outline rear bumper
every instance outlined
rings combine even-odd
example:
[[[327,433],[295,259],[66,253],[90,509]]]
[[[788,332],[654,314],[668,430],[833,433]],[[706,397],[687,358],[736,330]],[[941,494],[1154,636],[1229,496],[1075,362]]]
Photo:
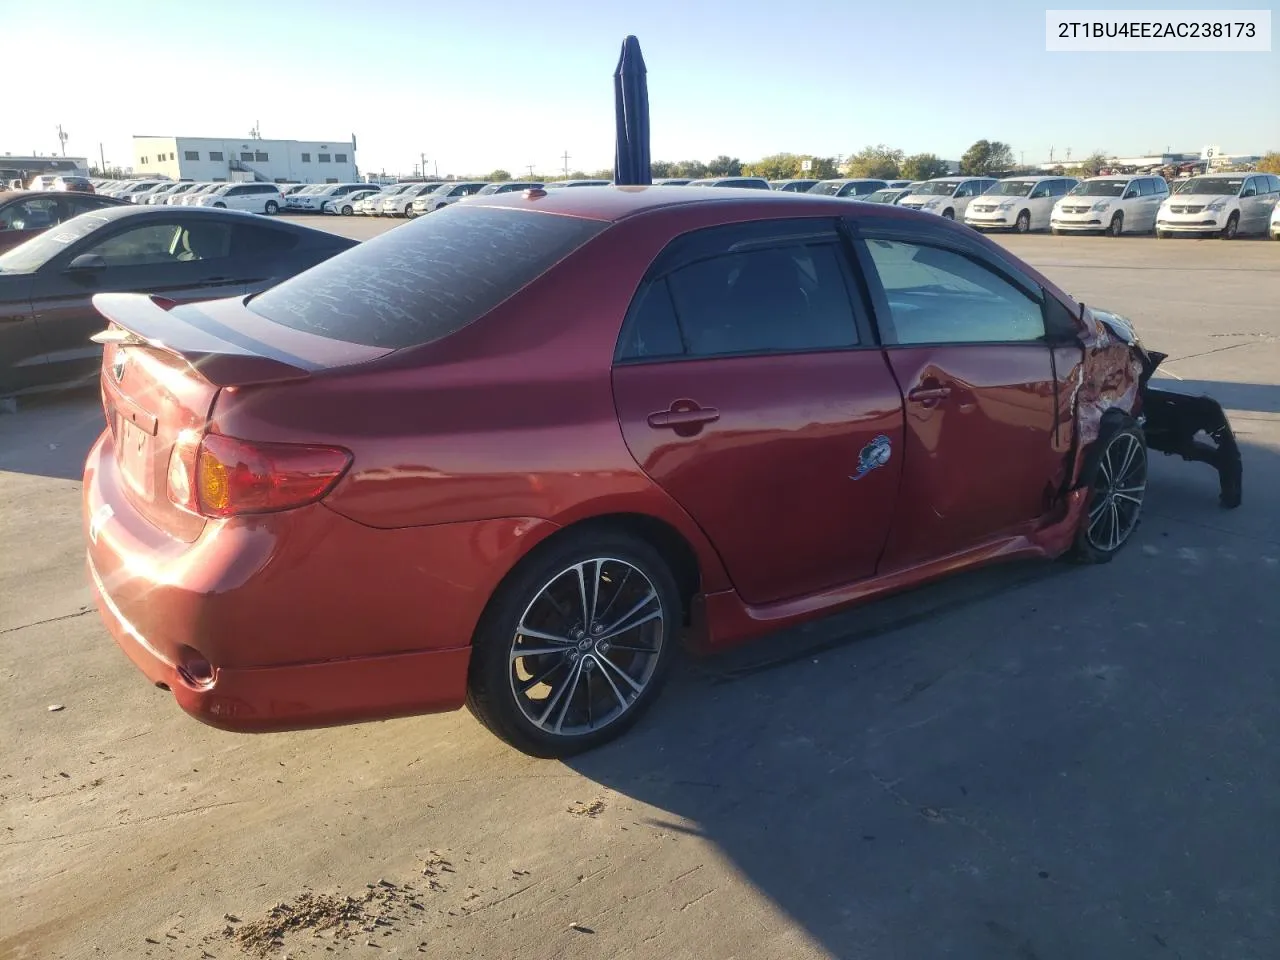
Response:
[[[151,644],[113,602],[90,558],[89,570],[94,600],[113,639],[150,682],[169,690],[185,713],[211,726],[234,732],[266,732],[301,729],[451,710],[460,707],[464,698],[471,647],[301,663],[261,668],[215,668],[212,682],[203,685],[192,680],[185,671]]]
[[[118,644],[151,682],[165,685],[185,711],[214,727],[247,732],[304,728],[456,709],[464,702],[472,634],[494,590],[523,553],[557,526],[537,519],[508,518],[397,529],[375,529],[351,520],[322,505],[231,521],[210,521],[192,542],[177,540],[142,518],[121,489],[110,432],[105,432],[88,454],[83,485],[83,520],[90,582],[103,620]]]

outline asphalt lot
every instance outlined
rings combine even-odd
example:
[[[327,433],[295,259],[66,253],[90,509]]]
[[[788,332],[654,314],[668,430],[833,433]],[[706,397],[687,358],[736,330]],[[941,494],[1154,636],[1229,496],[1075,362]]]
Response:
[[[233,933],[306,894],[367,897],[381,922],[354,925],[351,938],[290,932],[272,956],[568,958],[1117,958],[1262,960],[1280,955],[1280,762],[1273,751],[1280,735],[1280,345],[1280,243],[1027,236],[1005,242],[1084,300],[1129,314],[1184,390],[1213,392],[1228,408],[1245,453],[1245,505],[1233,512],[1218,508],[1216,476],[1208,467],[1156,458],[1143,525],[1120,559],[1105,567],[1021,564],[976,575],[828,620],[731,656],[685,665],[648,718],[624,741],[569,763],[531,760],[504,747],[464,713],[294,734],[242,737],[190,721],[116,650],[88,604],[79,521],[79,465],[102,420],[94,396],[60,397],[0,417],[0,741],[5,745],[0,777],[0,957],[245,957]],[[313,217],[317,225],[358,236],[386,228],[384,221]]]

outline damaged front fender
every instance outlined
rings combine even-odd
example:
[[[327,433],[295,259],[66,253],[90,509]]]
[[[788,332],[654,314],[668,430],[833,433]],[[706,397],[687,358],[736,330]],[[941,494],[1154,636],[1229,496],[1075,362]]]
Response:
[[[1125,318],[1104,311],[1088,309],[1096,333],[1101,331],[1103,342],[1113,336],[1125,344],[1133,361],[1140,365],[1136,386],[1138,403],[1134,407],[1145,434],[1148,448],[1170,455],[1177,455],[1188,461],[1208,463],[1218,471],[1220,484],[1220,504],[1225,508],[1234,509],[1242,504],[1242,460],[1235,436],[1225,412],[1219,402],[1205,395],[1193,396],[1152,387],[1150,381],[1154,372],[1167,355],[1145,349],[1132,326]]]

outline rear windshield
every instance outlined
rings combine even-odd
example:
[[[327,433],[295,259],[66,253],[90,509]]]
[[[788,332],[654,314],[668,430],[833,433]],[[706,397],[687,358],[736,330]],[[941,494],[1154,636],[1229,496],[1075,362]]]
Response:
[[[284,326],[356,344],[395,349],[424,344],[449,336],[494,308],[605,228],[607,223],[529,211],[452,205],[363,243],[250,299],[249,307],[260,315]]]

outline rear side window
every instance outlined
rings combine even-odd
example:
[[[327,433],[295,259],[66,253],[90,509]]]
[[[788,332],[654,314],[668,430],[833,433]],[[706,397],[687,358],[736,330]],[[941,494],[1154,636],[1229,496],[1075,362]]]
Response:
[[[394,349],[425,344],[444,338],[480,318],[607,227],[607,223],[530,211],[463,207],[451,206],[365,242],[252,298],[248,306],[260,315],[288,327],[347,342]]]

